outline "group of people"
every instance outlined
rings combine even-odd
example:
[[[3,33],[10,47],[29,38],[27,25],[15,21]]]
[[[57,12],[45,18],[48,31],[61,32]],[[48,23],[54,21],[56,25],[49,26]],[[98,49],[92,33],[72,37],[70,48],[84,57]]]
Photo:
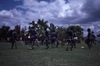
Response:
[[[33,29],[26,34],[22,37],[22,41],[27,45],[31,45],[31,49],[35,49],[34,48],[35,45],[39,47],[39,45],[44,45],[47,47],[44,49],[48,49],[50,46],[51,44],[51,47],[55,47],[53,46],[58,47],[59,44],[61,44],[58,38],[59,35],[55,29],[54,29],[50,31],[49,32],[47,28],[44,28],[44,34],[39,34],[37,30],[35,28]],[[66,40],[65,41],[67,45],[67,47],[66,51],[68,51],[68,50],[72,51],[73,48],[76,48],[76,43],[78,39],[76,31],[72,30],[74,29],[69,29],[71,30],[66,31]],[[93,42],[96,46],[95,40],[95,36],[93,31],[90,30],[92,29],[87,29],[88,33],[88,34],[86,38],[85,42],[89,48],[90,49],[91,49]],[[16,30],[13,30],[12,35],[11,41],[12,45],[11,49],[12,48],[13,50],[14,44],[16,49],[17,49],[16,40],[17,35]]]
[[[46,29],[48,28],[44,28],[44,34],[40,34],[34,29],[29,33],[24,36],[23,39],[26,45],[27,44],[31,44],[31,46],[32,48],[30,49],[35,49],[33,48],[34,46],[35,45],[40,46],[37,44],[41,43],[39,44],[43,45],[45,44],[46,45],[46,49],[50,48],[49,47],[50,42],[52,46],[53,44],[54,46],[55,42],[59,42],[57,40],[57,32],[54,30],[51,31],[51,32]],[[58,43],[57,44],[58,46]]]

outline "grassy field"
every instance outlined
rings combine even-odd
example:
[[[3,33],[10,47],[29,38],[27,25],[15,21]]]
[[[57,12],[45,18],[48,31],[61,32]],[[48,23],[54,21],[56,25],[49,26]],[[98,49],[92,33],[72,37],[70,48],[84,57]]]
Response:
[[[63,48],[60,46],[57,48],[50,48],[47,50],[46,51],[45,46],[41,46],[39,47],[35,46],[34,50],[29,50],[29,46],[28,48],[27,46],[22,44],[23,43],[18,42],[17,45],[18,45],[18,49],[9,49],[11,48],[11,44],[9,43],[0,43],[0,66],[100,66],[100,45],[99,43],[91,49],[87,49],[89,48],[85,45],[87,44],[81,43],[82,44],[77,44],[77,48],[74,48],[73,51],[65,51],[66,47],[65,45]],[[84,48],[81,48],[81,46],[84,46]]]

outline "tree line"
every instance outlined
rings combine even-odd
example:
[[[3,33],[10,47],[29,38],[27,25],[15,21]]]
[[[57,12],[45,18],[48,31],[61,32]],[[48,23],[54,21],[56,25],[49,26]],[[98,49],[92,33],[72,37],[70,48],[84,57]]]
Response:
[[[65,27],[61,26],[63,27],[57,26],[56,26],[52,23],[48,24],[48,21],[46,21],[43,19],[38,19],[38,21],[37,22],[33,21],[29,22],[29,24],[28,28],[25,27],[21,29],[20,25],[17,25],[13,28],[16,30],[18,36],[18,40],[20,40],[20,37],[24,36],[24,35],[26,31],[27,28],[29,33],[30,32],[33,31],[31,30],[35,28],[39,34],[43,34],[44,33],[44,29],[46,28],[51,31],[52,31],[54,28],[59,35],[58,38],[59,39],[63,41],[64,38],[66,38],[65,34],[66,35],[65,33],[67,33],[65,32],[71,29],[73,29],[77,34],[78,38],[82,39],[83,40],[84,40],[83,31],[84,31],[82,27],[80,26],[74,26],[74,25],[67,27]],[[10,37],[13,30],[11,30],[10,26],[3,25],[0,29],[0,40],[4,40],[4,41],[8,39],[8,37]],[[98,36],[100,36],[99,34]]]

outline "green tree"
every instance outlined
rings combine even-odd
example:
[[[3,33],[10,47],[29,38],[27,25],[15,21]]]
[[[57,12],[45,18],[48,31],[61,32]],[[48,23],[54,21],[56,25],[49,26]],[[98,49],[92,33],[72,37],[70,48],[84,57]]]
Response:
[[[80,26],[70,26],[66,29],[68,30],[73,29],[77,34],[78,39],[79,37],[79,43],[81,39],[82,41],[84,39],[83,32],[83,28]]]
[[[40,20],[39,18],[38,21],[39,22],[37,22],[39,26],[41,29],[48,28],[48,24],[47,26],[48,21],[44,21],[44,19]]]
[[[80,36],[83,35],[83,28],[80,27],[82,26],[70,26],[66,29],[68,30],[72,29],[76,32],[78,32],[76,33]]]
[[[40,35],[41,34],[43,34],[44,28],[48,28],[49,27],[47,23],[48,23],[48,21],[44,21],[44,19],[40,20],[41,19],[38,19],[37,23],[38,25]]]
[[[44,19],[40,20],[42,19],[38,19],[37,23],[35,23],[35,21],[30,22],[30,23],[28,24],[33,26],[29,26],[29,32],[33,31],[31,30],[33,29],[37,29],[37,30],[39,34],[43,34],[44,28],[48,28],[48,23],[47,25],[48,21],[44,21]]]
[[[0,29],[0,37],[4,39],[5,40],[7,40],[8,35],[10,28],[11,27],[3,25]]]
[[[62,41],[64,41],[64,40],[66,37],[66,32],[67,28],[61,27],[58,26],[56,30],[58,34],[58,39]]]

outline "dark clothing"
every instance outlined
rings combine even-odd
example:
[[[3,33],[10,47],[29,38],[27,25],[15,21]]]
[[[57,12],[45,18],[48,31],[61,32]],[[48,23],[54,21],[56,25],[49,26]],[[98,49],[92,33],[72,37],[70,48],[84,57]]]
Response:
[[[54,43],[56,41],[57,37],[57,33],[55,32],[51,32],[51,42]]]
[[[49,32],[47,31],[45,31],[45,37],[49,37]]]
[[[15,32],[12,33],[12,38],[15,39],[17,38],[17,33]]]
[[[37,37],[37,32],[34,30],[33,30],[30,36],[30,41],[35,41],[35,40]]]
[[[16,41],[17,37],[17,33],[15,32],[13,32],[12,35],[11,39],[12,47],[11,46],[12,50],[15,44],[15,48],[17,48]]]
[[[12,42],[12,46],[11,48],[12,50],[15,44],[15,46],[16,50],[17,48],[17,46],[16,41],[14,42]]]
[[[46,49],[50,48],[49,47],[48,43],[49,37],[49,33],[46,29],[45,32],[45,39]]]
[[[34,29],[31,35],[30,40],[30,41],[32,45],[31,48],[32,46],[32,50],[35,43],[35,41],[37,37],[37,33]]]
[[[87,38],[85,42],[87,44],[89,48],[90,50],[92,46],[92,44],[93,36],[91,32],[88,32]]]
[[[77,37],[77,36],[76,32],[73,32],[73,36],[76,37]]]
[[[51,34],[51,38],[55,37],[56,39],[57,37],[57,33],[56,32],[52,32]]]
[[[87,36],[87,39],[92,39],[93,37],[91,32],[89,32]]]
[[[33,30],[32,33],[32,35],[36,35],[37,34],[36,30]]]
[[[71,52],[74,45],[75,47],[76,45],[74,41],[74,37],[76,37],[76,35],[74,31],[73,30],[69,30],[67,33],[67,43],[68,41],[67,48],[67,52],[70,48]]]
[[[68,34],[67,39],[73,40],[72,39],[74,38],[74,34],[73,30],[70,30],[66,33]]]
[[[69,36],[73,36],[73,31],[71,30],[69,30],[68,33]]]

